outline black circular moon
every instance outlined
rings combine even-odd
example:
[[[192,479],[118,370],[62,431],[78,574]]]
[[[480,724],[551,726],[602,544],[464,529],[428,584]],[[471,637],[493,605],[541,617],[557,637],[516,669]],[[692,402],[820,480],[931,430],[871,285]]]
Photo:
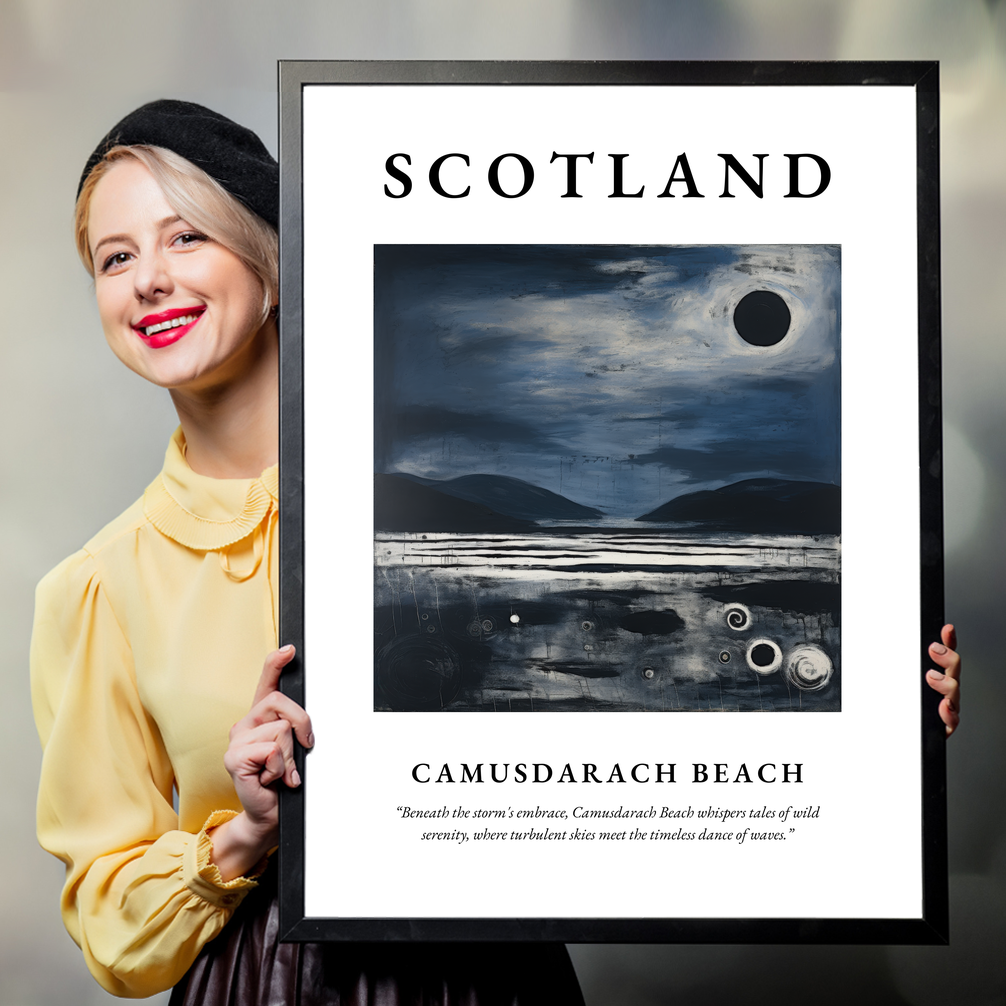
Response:
[[[770,666],[776,660],[776,654],[772,647],[766,643],[761,643],[752,648],[750,656],[751,661],[757,666],[762,668]]]
[[[742,339],[754,346],[765,347],[776,345],[786,336],[791,324],[791,314],[783,298],[774,292],[767,290],[756,290],[744,296],[735,309],[733,319],[735,328]]]

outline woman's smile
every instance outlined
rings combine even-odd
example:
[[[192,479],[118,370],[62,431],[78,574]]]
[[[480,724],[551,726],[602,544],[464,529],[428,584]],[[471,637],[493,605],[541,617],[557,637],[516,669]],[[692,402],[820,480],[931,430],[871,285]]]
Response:
[[[176,342],[185,336],[194,326],[206,309],[204,305],[194,307],[170,309],[156,314],[147,315],[133,326],[134,331],[152,348],[161,348]]]

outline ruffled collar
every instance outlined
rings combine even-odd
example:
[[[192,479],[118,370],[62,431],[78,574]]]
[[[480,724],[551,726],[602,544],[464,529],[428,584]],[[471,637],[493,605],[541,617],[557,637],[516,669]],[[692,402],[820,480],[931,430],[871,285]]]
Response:
[[[184,454],[184,438],[180,426],[171,437],[162,471],[146,490],[143,499],[144,514],[157,529],[183,546],[200,551],[213,551],[226,548],[251,534],[260,524],[271,508],[275,509],[278,502],[278,465],[267,468],[258,479],[217,479],[197,474],[187,464]]]

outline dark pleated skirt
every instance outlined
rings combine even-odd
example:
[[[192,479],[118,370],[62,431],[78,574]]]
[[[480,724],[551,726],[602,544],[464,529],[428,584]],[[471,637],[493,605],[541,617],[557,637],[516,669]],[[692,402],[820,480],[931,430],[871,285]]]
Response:
[[[583,998],[566,949],[562,944],[470,943],[278,943],[278,911],[273,870],[269,870],[260,887],[249,894],[221,934],[203,948],[189,972],[171,993],[170,1006],[583,1006]]]

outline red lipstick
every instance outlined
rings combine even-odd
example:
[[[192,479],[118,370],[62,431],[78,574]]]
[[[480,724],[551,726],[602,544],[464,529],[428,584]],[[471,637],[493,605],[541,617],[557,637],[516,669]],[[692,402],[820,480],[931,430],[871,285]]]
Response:
[[[135,333],[151,348],[161,348],[178,341],[192,329],[205,310],[205,306],[194,306],[192,307],[171,309],[146,316],[131,326]],[[179,323],[183,318],[189,320]]]

